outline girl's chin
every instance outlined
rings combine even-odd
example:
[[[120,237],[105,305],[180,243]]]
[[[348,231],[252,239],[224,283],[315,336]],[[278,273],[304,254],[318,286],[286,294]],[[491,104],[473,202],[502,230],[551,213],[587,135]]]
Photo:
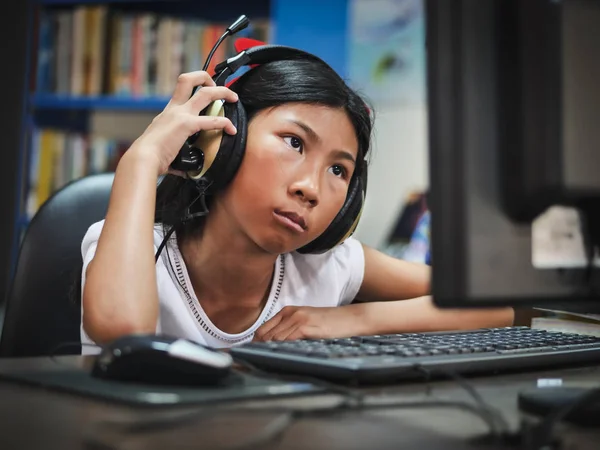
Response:
[[[282,233],[269,233],[269,236],[262,236],[254,242],[267,253],[274,254],[283,254],[292,252],[306,244],[296,242],[288,237],[280,235]]]

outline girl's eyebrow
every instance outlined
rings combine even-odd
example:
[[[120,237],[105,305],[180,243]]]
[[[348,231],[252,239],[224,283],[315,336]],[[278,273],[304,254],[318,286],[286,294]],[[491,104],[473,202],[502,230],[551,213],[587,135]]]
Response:
[[[354,157],[350,152],[343,150],[334,150],[333,153],[334,156],[337,160],[337,158],[346,160],[350,162],[354,165],[356,165],[356,162]]]
[[[292,123],[301,128],[306,134],[309,140],[313,142],[318,144],[322,142],[320,136],[307,124],[301,121],[293,119],[288,119],[288,122]],[[334,157],[350,161],[352,164],[357,165],[354,157],[349,151],[337,149],[333,151]]]
[[[304,130],[308,137],[313,143],[321,143],[322,141],[319,135],[307,124],[301,121],[293,119],[288,119],[288,122],[292,123]]]

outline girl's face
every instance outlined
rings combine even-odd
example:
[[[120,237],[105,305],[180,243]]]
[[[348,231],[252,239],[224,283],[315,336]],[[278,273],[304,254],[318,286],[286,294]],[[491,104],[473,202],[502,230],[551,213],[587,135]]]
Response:
[[[358,144],[353,126],[343,110],[309,104],[293,103],[261,111],[254,117],[249,125],[245,156],[238,172],[219,200],[220,206],[227,212],[226,216],[259,247],[270,253],[278,254],[293,251],[307,244],[323,233],[343,206],[354,170],[358,151]]]

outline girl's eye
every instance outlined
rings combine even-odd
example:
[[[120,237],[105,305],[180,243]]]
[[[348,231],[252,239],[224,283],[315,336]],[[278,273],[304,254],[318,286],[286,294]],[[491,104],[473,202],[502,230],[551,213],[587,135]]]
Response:
[[[297,150],[298,150],[301,154],[303,149],[303,145],[302,141],[298,138],[293,136],[289,136],[283,138],[286,143],[291,147]]]
[[[345,178],[346,174],[346,168],[341,165],[335,165],[331,167],[331,170],[332,172],[335,176]]]

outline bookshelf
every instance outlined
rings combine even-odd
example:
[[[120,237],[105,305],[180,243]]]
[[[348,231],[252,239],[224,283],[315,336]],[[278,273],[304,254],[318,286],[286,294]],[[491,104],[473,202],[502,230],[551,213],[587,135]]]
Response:
[[[34,94],[31,98],[31,108],[38,110],[90,110],[123,111],[160,111],[165,107],[169,100],[169,96],[159,97],[160,96],[138,98],[107,96],[74,96],[50,94]]]
[[[251,27],[238,35],[246,35],[270,42],[298,47],[321,56],[343,75],[345,71],[347,14],[348,0],[230,0],[226,3],[198,0],[30,0],[31,12],[28,72],[26,76],[29,87],[24,97],[26,117],[19,157],[19,168],[13,246],[11,259],[14,267],[20,241],[32,216],[46,199],[67,182],[90,173],[113,170],[129,143],[109,136],[96,136],[90,129],[91,118],[98,114],[126,113],[157,114],[167,103],[179,73],[200,68],[207,52],[226,26],[241,14],[246,14],[251,20]],[[214,64],[233,52],[233,39],[229,38],[214,59]]]

